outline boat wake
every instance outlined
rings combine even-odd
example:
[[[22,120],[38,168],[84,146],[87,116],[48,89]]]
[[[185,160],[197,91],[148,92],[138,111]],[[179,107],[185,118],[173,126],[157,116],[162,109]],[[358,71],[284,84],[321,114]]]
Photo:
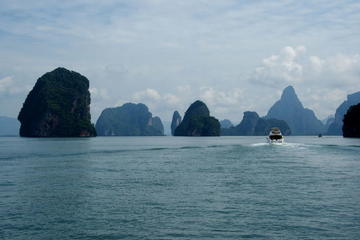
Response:
[[[305,147],[305,144],[297,143],[292,143],[285,142],[281,143],[275,143],[277,144],[271,143],[256,143],[249,145],[253,147],[272,146],[287,147],[299,148],[301,148]]]

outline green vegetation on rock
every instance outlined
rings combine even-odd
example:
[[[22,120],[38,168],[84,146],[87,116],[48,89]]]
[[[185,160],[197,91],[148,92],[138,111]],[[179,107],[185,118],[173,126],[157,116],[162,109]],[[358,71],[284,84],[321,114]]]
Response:
[[[68,70],[64,68],[58,68],[50,72],[45,74],[38,79],[34,87],[30,92],[27,97],[19,114],[18,119],[21,123],[20,131],[20,135],[26,137],[85,137],[96,136],[96,132],[94,127],[91,123],[90,108],[90,103],[89,82],[87,78],[76,72]]]
[[[183,120],[180,124],[175,130],[174,135],[177,136],[220,136],[220,125],[219,121],[215,118],[210,116],[210,113],[206,105],[201,101],[196,101],[188,108],[186,112]]]
[[[147,106],[143,104],[126,103],[123,106],[114,108],[106,108],[101,114],[96,123],[96,129],[99,136],[164,136],[164,128],[160,118],[158,117],[153,117]]]

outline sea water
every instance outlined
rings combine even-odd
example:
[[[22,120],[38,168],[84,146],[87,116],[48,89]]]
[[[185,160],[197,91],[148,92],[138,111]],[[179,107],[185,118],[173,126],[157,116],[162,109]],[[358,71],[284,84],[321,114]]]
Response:
[[[341,137],[287,137],[285,145],[266,145],[264,137],[223,137],[197,138],[175,137],[111,137],[55,139],[14,138],[0,138],[0,239],[151,239],[360,239],[360,139],[345,139]]]

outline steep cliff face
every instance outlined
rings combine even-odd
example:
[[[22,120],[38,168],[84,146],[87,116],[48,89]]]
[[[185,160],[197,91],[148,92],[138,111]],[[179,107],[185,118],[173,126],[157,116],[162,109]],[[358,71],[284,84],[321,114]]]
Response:
[[[270,129],[274,127],[278,127],[281,131],[283,135],[290,135],[291,131],[288,125],[285,121],[276,119],[266,119],[260,118],[258,114],[255,112],[246,111],[248,112],[244,112],[244,116],[241,122],[237,126],[233,127],[227,129],[223,128],[221,134],[227,136],[225,135],[236,136],[264,136],[269,134]]]
[[[34,87],[30,92],[27,97],[19,114],[18,119],[21,123],[20,131],[20,135],[26,137],[85,137],[96,136],[96,132],[94,127],[91,123],[90,108],[90,103],[89,82],[87,78],[76,72],[68,70],[64,68],[58,68],[50,72],[45,74],[38,79]]]
[[[343,136],[346,137],[360,138],[360,103],[356,105],[350,107],[346,114],[344,115],[342,131],[343,132]]]
[[[266,118],[271,119],[275,119],[284,120],[290,127],[293,135],[316,135],[324,131],[324,127],[321,121],[317,119],[313,111],[304,107],[298,98],[293,87],[289,86],[285,88],[279,101],[276,102],[270,109],[267,114]]]
[[[171,125],[171,134],[174,135],[175,130],[180,124],[182,120],[181,116],[178,111],[175,111],[173,114]]]
[[[164,136],[164,130],[163,125],[159,117],[153,117],[147,106],[143,104],[126,103],[123,106],[114,108],[108,108],[103,111],[100,116],[96,123],[96,129],[99,136]]]
[[[153,127],[157,130],[158,130],[160,134],[158,135],[164,135],[164,128],[163,124],[161,120],[158,116],[156,116],[152,118],[152,127]]]
[[[180,124],[175,130],[174,136],[220,136],[220,125],[219,121],[215,118],[210,116],[210,113],[206,105],[201,101],[196,101],[188,108],[186,112],[183,120]]]
[[[347,100],[342,103],[337,109],[335,114],[335,118],[333,122],[329,125],[327,132],[328,135],[342,135],[342,131],[343,121],[344,116],[350,107],[359,103],[360,103],[360,92],[356,92],[347,96]]]

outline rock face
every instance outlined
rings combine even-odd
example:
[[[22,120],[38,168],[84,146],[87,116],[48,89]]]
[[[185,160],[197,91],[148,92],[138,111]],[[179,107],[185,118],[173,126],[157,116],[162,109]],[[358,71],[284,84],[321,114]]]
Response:
[[[226,129],[222,129],[222,135],[235,136],[264,136],[269,134],[270,129],[274,127],[278,127],[281,131],[283,135],[290,135],[291,131],[288,125],[285,121],[281,120],[273,119],[266,119],[260,118],[258,114],[255,112],[246,111],[248,112],[244,112],[244,116],[242,121],[237,126]]]
[[[224,129],[228,128],[233,127],[233,125],[231,121],[227,119],[223,119],[225,120],[220,121],[221,128],[226,128]]]
[[[171,125],[171,134],[174,135],[175,130],[180,124],[182,120],[181,116],[178,111],[175,111],[173,114]]]
[[[151,113],[146,105],[142,104],[126,103],[120,107],[112,108],[106,108],[101,114],[96,123],[96,129],[99,136],[164,136],[164,128],[160,118],[156,117],[153,118]]]
[[[327,131],[327,135],[342,135],[342,131],[343,121],[344,116],[350,107],[351,106],[360,103],[360,92],[356,92],[347,96],[347,100],[342,103],[337,109],[335,115],[335,119],[329,126]]]
[[[189,107],[186,112],[183,120],[180,124],[175,130],[174,135],[177,136],[220,136],[220,125],[219,121],[215,118],[210,116],[210,112],[204,102],[198,100],[193,103]]]
[[[160,136],[163,136],[164,134],[164,127],[161,120],[158,116],[156,116],[152,118],[152,125],[159,133],[160,131]]]
[[[0,116],[0,136],[18,136],[19,134],[20,124],[18,120],[17,119],[3,116]]]
[[[360,102],[359,104],[352,106],[349,109],[345,115],[343,121],[343,125],[342,130],[344,138],[345,137],[353,137],[360,138]]]
[[[326,118],[322,120],[322,122],[324,125],[324,130],[327,130],[331,124],[335,121],[335,116],[333,115],[331,115]]]
[[[289,85],[283,92],[280,100],[275,103],[270,109],[267,114],[266,118],[268,119],[272,118],[286,121],[290,128],[293,135],[316,135],[324,131],[324,127],[321,121],[317,119],[313,111],[304,107],[298,98],[293,87]]]
[[[91,123],[90,108],[90,103],[89,82],[87,78],[76,72],[68,70],[64,68],[58,68],[50,72],[45,74],[38,79],[34,87],[30,92],[27,97],[19,114],[18,119],[21,123],[20,132],[20,136],[29,137],[87,137],[96,136],[96,132],[94,127]]]

